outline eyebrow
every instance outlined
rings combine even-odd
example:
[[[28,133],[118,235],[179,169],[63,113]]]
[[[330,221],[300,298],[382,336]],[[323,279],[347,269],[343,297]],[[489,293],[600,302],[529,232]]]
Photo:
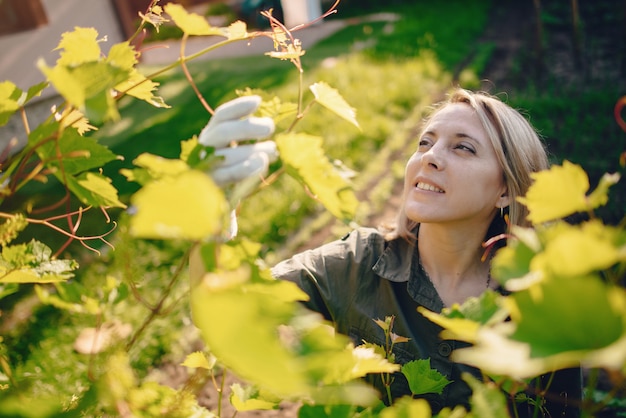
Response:
[[[481,141],[473,136],[463,132],[459,132],[455,134],[455,137],[460,138],[464,138],[469,139],[476,143],[476,144],[481,145]],[[430,135],[437,136],[437,132],[430,130],[422,132],[421,137],[425,135]]]

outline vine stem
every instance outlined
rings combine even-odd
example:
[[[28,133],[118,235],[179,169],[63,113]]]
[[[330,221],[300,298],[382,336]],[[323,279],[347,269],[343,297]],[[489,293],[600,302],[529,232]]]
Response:
[[[145,320],[126,345],[126,350],[129,351],[139,338],[156,317],[161,313],[164,308],[164,304],[169,297],[175,285],[179,279],[187,263],[190,253],[189,248],[183,256],[174,273],[171,279],[154,308],[150,310],[150,314]]]

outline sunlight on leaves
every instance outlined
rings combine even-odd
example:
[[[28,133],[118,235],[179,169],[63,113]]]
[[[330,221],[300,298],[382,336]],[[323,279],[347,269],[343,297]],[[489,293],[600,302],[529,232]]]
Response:
[[[344,179],[334,166],[327,158],[323,151],[321,138],[304,134],[283,134],[276,137],[276,142],[281,158],[289,174],[306,185],[314,197],[318,200],[336,217],[345,221],[349,221],[353,218],[359,203],[350,184]]]
[[[126,205],[119,200],[117,190],[112,184],[111,179],[98,173],[87,172],[82,173],[75,177],[65,177],[68,188],[86,205],[106,208],[111,207],[126,208]]]
[[[528,378],[558,369],[582,365],[588,367],[605,367],[620,370],[626,363],[626,294],[622,288],[605,285],[597,276],[560,279],[551,278],[535,285],[540,288],[539,292],[530,289],[514,293],[506,299],[510,307],[512,322],[493,327],[480,328],[475,346],[456,350],[452,355],[454,360],[477,367],[490,374],[505,375],[517,378]]]
[[[73,276],[72,272],[78,268],[78,264],[73,260],[61,260],[53,259],[51,249],[44,244],[32,239],[29,243],[3,247],[0,256],[0,283],[45,283],[58,282],[67,280]]]
[[[0,126],[5,125],[13,114],[18,110],[20,106],[17,101],[21,95],[21,90],[13,83],[9,81],[0,82]]]
[[[530,187],[525,197],[519,197],[518,201],[527,206],[529,213],[528,219],[535,225],[565,217],[575,213],[591,210],[602,204],[606,203],[609,186],[617,181],[618,177],[605,177],[601,185],[589,200],[586,196],[590,186],[587,174],[581,167],[565,160],[562,166],[554,165],[549,170],[530,174],[535,181]]]
[[[98,32],[93,28],[75,27],[73,32],[66,32],[62,34],[62,38],[55,50],[61,50],[60,57],[57,61],[58,66],[74,67],[89,62],[98,61],[101,57],[101,50],[99,45]]]
[[[212,27],[205,18],[195,13],[188,13],[182,5],[173,3],[169,3],[164,6],[164,11],[171,17],[173,22],[187,35],[200,35],[198,36],[214,35],[225,36],[221,29]]]
[[[403,397],[397,401],[390,407],[383,409],[380,414],[380,418],[403,418],[407,417],[414,418],[431,418],[431,409],[429,403],[423,399],[412,399],[408,397]]]
[[[127,79],[115,86],[115,90],[125,94],[127,94],[141,100],[145,101],[151,105],[158,108],[170,108],[171,106],[167,105],[162,97],[154,95],[154,91],[156,91],[160,83],[148,79],[135,69],[133,69]]]
[[[356,118],[356,110],[349,105],[336,89],[323,82],[319,82],[310,86],[310,89],[313,93],[317,102],[329,110],[360,129],[360,127]]]
[[[149,183],[131,197],[131,202],[137,212],[131,219],[131,231],[136,237],[158,239],[180,239],[201,240],[220,233],[227,208],[223,193],[207,175],[198,171],[188,171],[175,176],[162,178]]]
[[[258,390],[252,386],[242,387],[240,384],[236,383],[231,386],[231,392],[230,401],[237,411],[244,412],[242,411],[267,410],[276,409],[278,406],[277,400],[269,400],[263,399]]]
[[[440,314],[430,311],[420,305],[417,311],[423,315],[431,321],[443,327],[444,329],[441,333],[441,338],[455,338],[463,341],[474,342],[481,324],[476,321],[464,318],[449,318]]]
[[[244,39],[248,36],[246,23],[242,21],[237,21],[229,25],[226,32],[229,40]]]
[[[181,365],[191,368],[201,368],[211,370],[215,367],[217,360],[214,356],[207,357],[203,352],[198,351],[190,354],[186,357],[184,361]]]
[[[89,123],[89,121],[79,110],[70,107],[66,107],[62,112],[55,114],[55,118],[60,124],[60,128],[64,129],[70,126],[76,129],[79,135],[83,136],[87,132],[94,130],[97,130],[97,128]]]
[[[531,271],[543,271],[545,275],[566,276],[584,275],[593,271],[607,269],[618,262],[626,259],[625,255],[621,253],[617,246],[618,231],[597,221],[591,221],[578,226],[574,226],[563,223],[554,226],[555,231],[545,231],[551,235],[546,244],[545,250],[534,257],[530,264]]]

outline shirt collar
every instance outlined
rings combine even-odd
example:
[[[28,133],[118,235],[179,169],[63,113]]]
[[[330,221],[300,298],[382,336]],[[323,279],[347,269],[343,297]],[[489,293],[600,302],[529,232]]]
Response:
[[[376,263],[373,267],[373,271],[381,277],[394,282],[408,282],[411,274],[411,265],[413,258],[413,253],[416,247],[416,243],[410,243],[403,238],[398,237],[389,241],[388,244]]]

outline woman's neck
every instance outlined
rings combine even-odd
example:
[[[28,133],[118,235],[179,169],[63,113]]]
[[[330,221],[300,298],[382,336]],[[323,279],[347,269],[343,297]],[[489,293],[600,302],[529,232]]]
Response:
[[[486,231],[454,229],[439,225],[431,224],[421,224],[418,233],[418,249],[421,264],[446,305],[455,302],[461,302],[470,296],[476,296],[483,292],[490,284],[489,262],[480,260],[484,251],[481,245]]]

